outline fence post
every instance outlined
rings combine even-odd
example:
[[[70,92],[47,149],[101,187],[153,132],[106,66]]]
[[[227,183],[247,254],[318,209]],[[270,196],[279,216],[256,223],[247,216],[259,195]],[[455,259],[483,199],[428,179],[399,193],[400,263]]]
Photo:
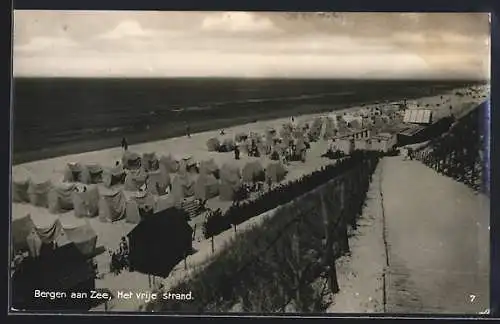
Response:
[[[335,201],[333,213],[338,217],[338,221],[336,223],[336,227],[333,231],[337,234],[336,236],[339,241],[340,249],[341,254],[348,253],[349,251],[349,246],[348,239],[346,222],[344,212],[344,203],[343,198],[344,200],[343,191],[343,177],[340,177],[338,181],[335,182]]]
[[[296,220],[295,225],[295,231],[294,236],[293,234],[294,239],[292,243],[293,256],[297,261],[300,260],[301,255],[300,254],[300,236],[299,232],[300,226],[300,218]],[[301,288],[302,288],[300,283],[302,278],[296,277],[296,282],[294,283],[296,287],[295,293],[295,297],[297,304],[297,305],[302,306],[301,293]]]
[[[328,284],[330,289],[333,294],[339,292],[339,288],[338,283],[336,270],[335,257],[333,254],[333,238],[331,218],[328,214],[324,200],[324,195],[320,190],[321,207],[324,223],[326,243],[324,249],[325,247],[325,255],[324,264],[326,268]]]

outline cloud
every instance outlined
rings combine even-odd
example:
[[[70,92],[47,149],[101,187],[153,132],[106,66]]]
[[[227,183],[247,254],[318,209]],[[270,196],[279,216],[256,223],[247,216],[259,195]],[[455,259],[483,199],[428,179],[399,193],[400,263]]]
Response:
[[[245,33],[254,32],[271,32],[278,31],[278,29],[271,20],[265,17],[259,17],[251,13],[243,12],[228,12],[224,13],[220,13],[206,17],[202,22],[201,29],[205,31],[232,32],[241,32]]]
[[[297,20],[274,13],[219,12],[190,15],[179,13],[174,16],[139,16],[135,14],[114,17],[104,15],[91,20],[82,15],[79,20],[72,19],[68,32],[49,28],[44,31],[37,27],[15,36],[14,75],[115,76],[153,76],[157,77],[196,76],[337,77],[362,77],[367,75],[385,77],[445,74],[455,70],[478,74],[487,69],[488,47],[482,37],[457,30],[437,30],[430,28],[417,27],[391,28],[382,26],[385,33],[356,33],[357,30],[372,30],[376,19],[381,20],[380,16],[352,14],[339,16],[347,22],[347,27],[339,28],[338,17],[318,19],[314,16]],[[411,15],[399,20],[421,19],[423,26],[427,26],[424,17]],[[38,37],[32,34],[35,29],[50,37]],[[23,38],[30,42],[21,44]]]
[[[120,23],[112,30],[98,36],[98,38],[112,40],[118,40],[126,38],[134,37],[139,38],[149,37],[153,37],[158,33],[154,30],[145,29],[136,21],[132,20],[128,20]]]
[[[43,52],[49,50],[53,52],[77,47],[79,44],[70,39],[65,37],[58,37],[42,36],[32,38],[27,44],[20,45],[16,45],[14,40],[14,50],[24,52]]]

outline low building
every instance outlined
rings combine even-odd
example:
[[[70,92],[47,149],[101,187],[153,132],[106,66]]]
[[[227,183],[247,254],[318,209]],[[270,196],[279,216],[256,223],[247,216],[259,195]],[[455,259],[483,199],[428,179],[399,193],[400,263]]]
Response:
[[[362,130],[357,130],[353,131],[348,135],[353,137],[355,140],[366,139],[370,138],[371,134],[370,130],[366,129],[360,129]]]
[[[359,139],[355,139],[354,144],[355,150],[363,150],[367,151],[372,150],[372,142],[370,138],[357,138]]]
[[[450,117],[445,117],[429,125],[425,125],[409,124],[404,128],[398,132],[397,137],[397,145],[400,146],[424,142],[440,135],[447,131],[450,127],[454,119]]]
[[[330,150],[334,151],[338,151],[342,152],[346,155],[347,155],[351,154],[354,150],[355,145],[354,140],[354,139],[349,136],[344,136],[340,137],[337,137],[332,139],[330,145]]]
[[[363,125],[363,116],[358,115],[354,114],[347,114],[343,116],[343,119],[346,123],[351,124],[358,124],[361,128]]]
[[[385,153],[389,151],[394,148],[397,144],[397,136],[393,134],[387,133],[379,133],[379,134],[372,136],[371,143],[371,149],[377,151],[383,152]]]

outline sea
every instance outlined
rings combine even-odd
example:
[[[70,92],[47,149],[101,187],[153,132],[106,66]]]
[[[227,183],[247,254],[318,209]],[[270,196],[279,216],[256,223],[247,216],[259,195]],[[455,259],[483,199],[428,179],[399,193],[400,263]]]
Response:
[[[75,153],[120,145],[121,138],[126,137],[130,143],[149,141],[182,135],[188,125],[192,132],[226,127],[236,124],[284,116],[335,110],[359,103],[369,103],[408,99],[444,92],[454,88],[475,83],[471,81],[383,80],[330,80],[203,78],[159,79],[142,79],[28,78],[15,78],[13,82],[13,128],[12,147],[14,164],[64,154]]]

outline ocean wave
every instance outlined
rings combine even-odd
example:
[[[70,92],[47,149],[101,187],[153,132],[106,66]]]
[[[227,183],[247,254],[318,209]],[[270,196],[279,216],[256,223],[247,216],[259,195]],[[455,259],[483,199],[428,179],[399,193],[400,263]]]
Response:
[[[111,128],[106,128],[106,132],[116,132],[124,129],[122,128],[124,127],[113,127]]]
[[[265,98],[251,98],[240,100],[224,101],[212,102],[204,103],[200,105],[187,107],[176,107],[170,110],[176,112],[189,111],[206,110],[218,107],[219,106],[225,106],[233,104],[260,103],[273,102],[288,101],[292,101],[310,99],[314,99],[326,97],[331,96],[336,96],[351,95],[356,93],[353,91],[348,91],[344,92],[334,92],[330,93],[310,94],[304,94],[296,96],[273,97]]]

